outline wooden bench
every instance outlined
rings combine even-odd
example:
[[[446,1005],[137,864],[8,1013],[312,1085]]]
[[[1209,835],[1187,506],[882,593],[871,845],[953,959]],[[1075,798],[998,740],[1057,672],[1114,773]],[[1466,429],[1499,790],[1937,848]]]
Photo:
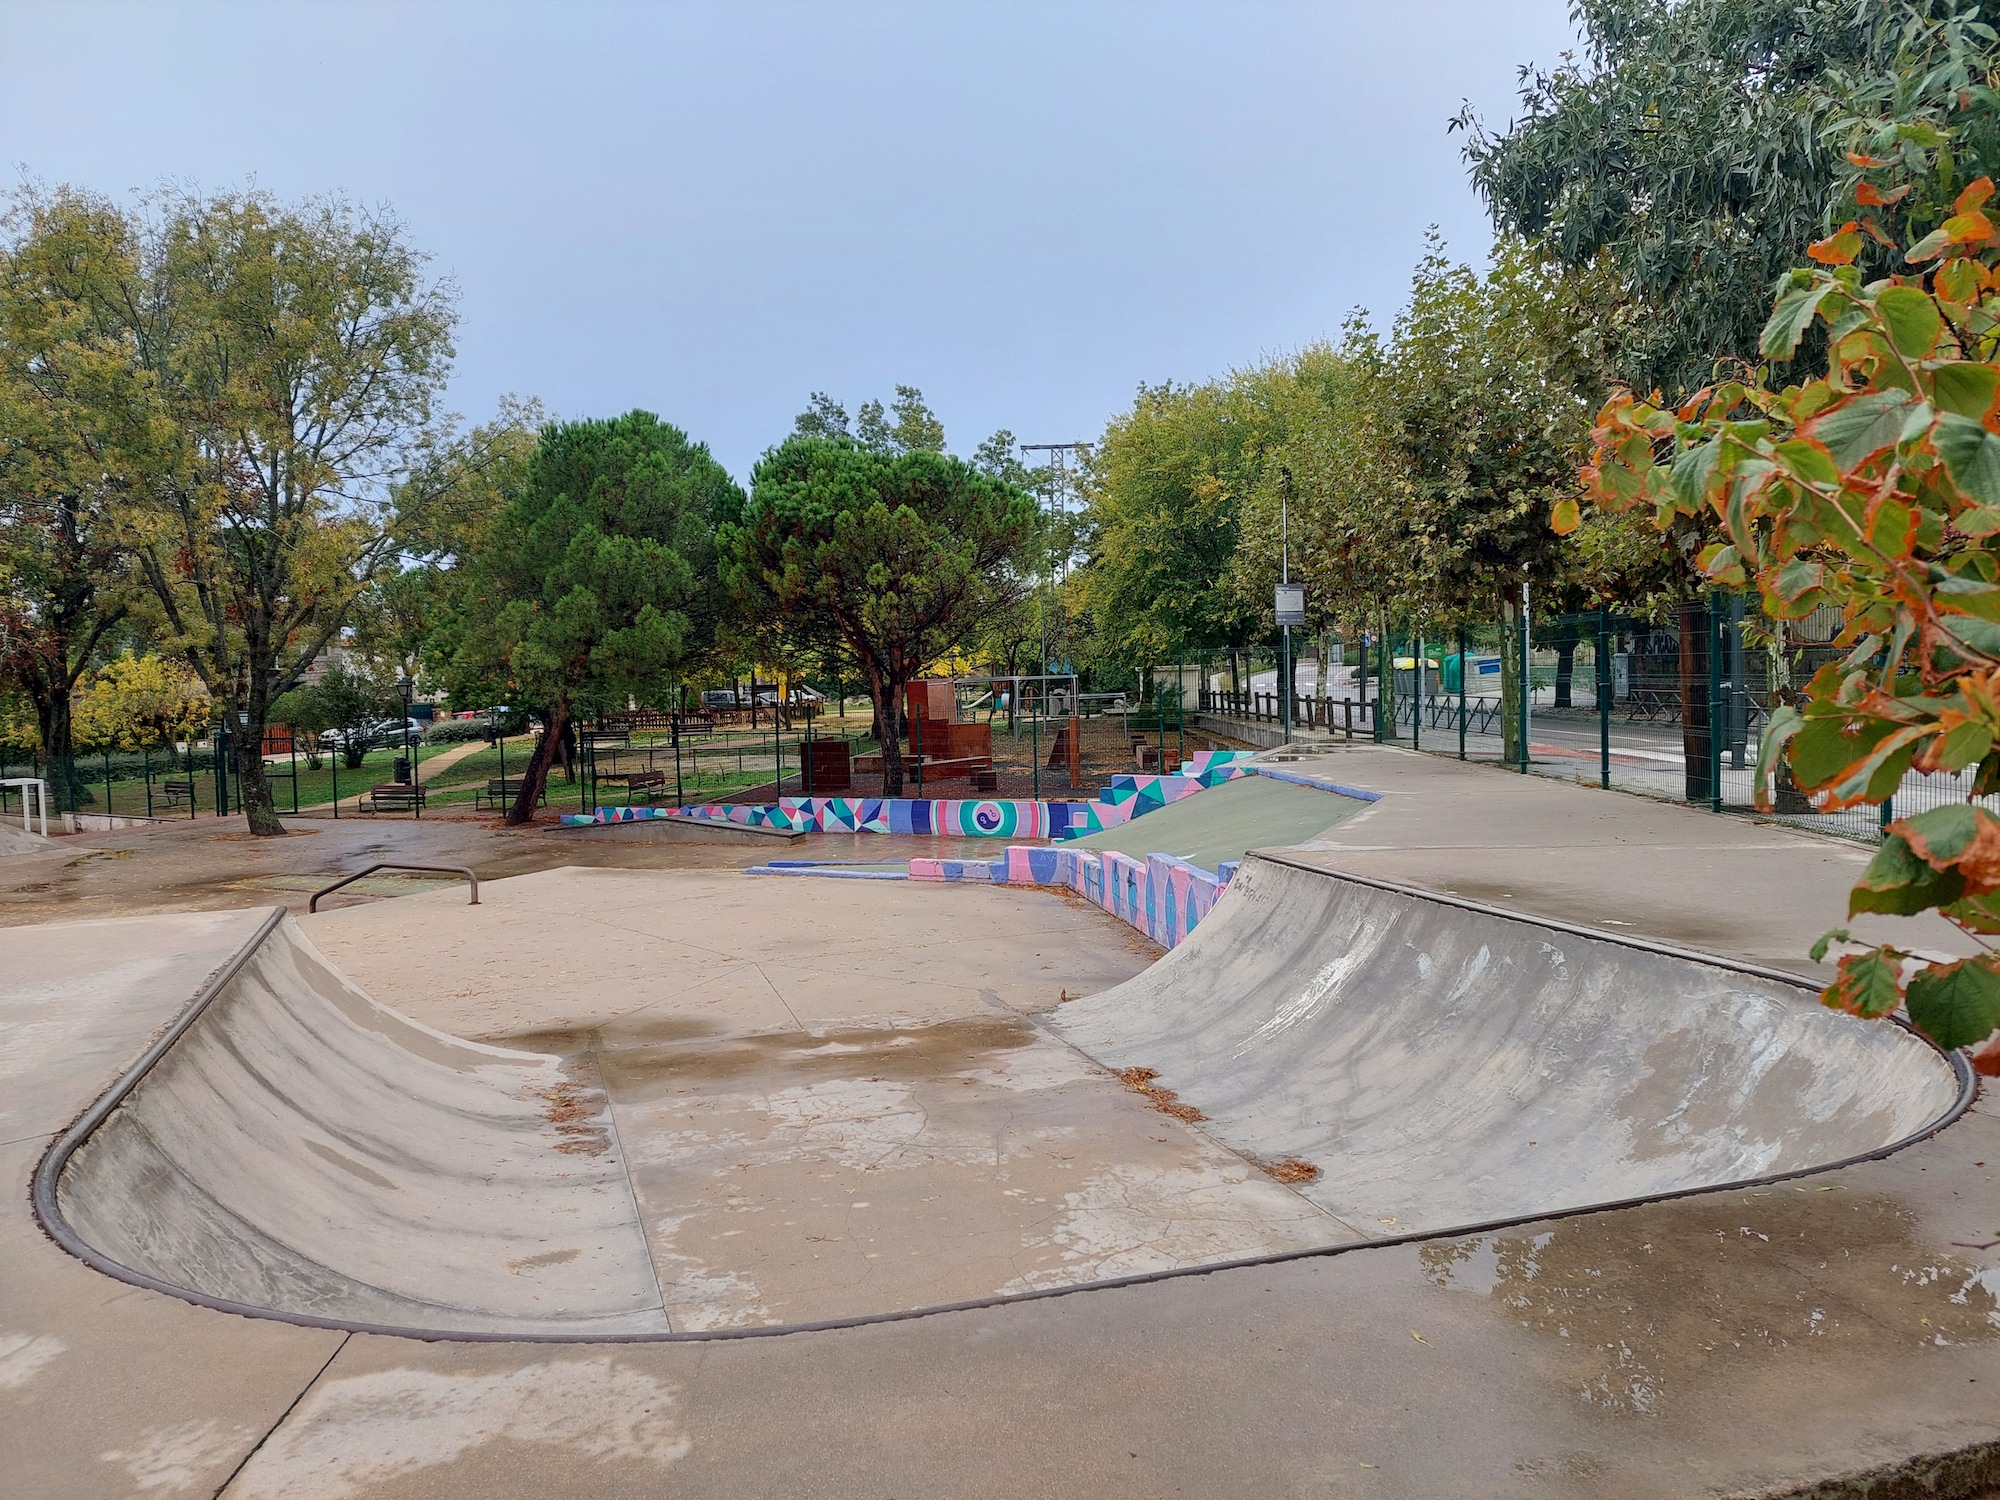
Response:
[[[195,793],[194,779],[190,778],[166,779],[161,783],[167,807],[171,810],[178,807],[193,808]]]
[[[475,810],[479,810],[483,803],[497,808],[503,805],[510,805],[518,798],[526,778],[488,778],[483,791],[476,791],[474,800]],[[546,805],[547,799],[546,779],[538,798],[538,805]]]
[[[373,786],[366,797],[366,806],[357,798],[357,811],[370,813],[383,812],[414,812],[422,807],[426,800],[423,788],[415,784],[392,783]]]
[[[643,791],[648,802],[663,793],[667,778],[665,772],[657,769],[601,773],[597,779],[601,782],[624,782],[628,791],[628,801],[638,800]]]

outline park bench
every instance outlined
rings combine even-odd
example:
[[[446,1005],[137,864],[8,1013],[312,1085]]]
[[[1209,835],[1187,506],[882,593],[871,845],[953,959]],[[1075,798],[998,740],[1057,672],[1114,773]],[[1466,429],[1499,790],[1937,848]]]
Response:
[[[628,801],[637,801],[643,792],[646,800],[651,801],[656,796],[662,794],[667,780],[665,772],[657,769],[648,769],[619,772],[600,773],[597,779],[601,782],[623,782],[628,788]]]
[[[484,804],[498,807],[511,804],[518,797],[526,778],[488,778],[482,791],[476,791],[474,802],[476,812]],[[547,791],[545,782],[538,799],[538,805],[547,805]]]
[[[194,802],[195,788],[193,778],[166,779],[161,783],[166,804],[169,810],[176,808],[191,808]]]
[[[386,812],[413,812],[422,807],[426,800],[422,786],[402,783],[389,783],[375,786],[368,792],[365,806],[357,798],[357,810],[366,813]]]

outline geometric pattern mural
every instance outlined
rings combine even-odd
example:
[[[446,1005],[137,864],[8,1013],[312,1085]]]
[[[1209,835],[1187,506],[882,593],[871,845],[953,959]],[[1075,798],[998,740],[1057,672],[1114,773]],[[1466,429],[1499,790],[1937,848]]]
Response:
[[[571,826],[677,817],[709,819],[747,825],[813,832],[861,832],[1064,840],[1118,826],[1197,791],[1249,773],[1243,764],[1252,752],[1202,752],[1171,775],[1118,775],[1094,802],[1008,799],[887,799],[832,796],[784,798],[773,804],[711,804],[676,808],[600,806],[593,814],[565,814],[560,821]]]
[[[1116,851],[1011,846],[992,861],[920,858],[909,861],[910,880],[1031,885],[1072,889],[1168,948],[1178,945],[1213,906],[1237,869],[1233,861],[1214,874],[1173,855],[1151,854],[1141,860]]]

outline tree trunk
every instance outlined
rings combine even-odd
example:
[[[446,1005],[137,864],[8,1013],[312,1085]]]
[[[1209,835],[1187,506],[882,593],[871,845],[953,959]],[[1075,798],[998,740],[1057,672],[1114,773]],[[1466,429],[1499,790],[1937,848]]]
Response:
[[[1379,739],[1384,743],[1394,743],[1399,737],[1397,706],[1396,668],[1388,615],[1384,610],[1377,618],[1377,694],[1376,719],[1379,726]]]
[[[1704,600],[1692,600],[1681,603],[1678,618],[1678,672],[1682,714],[1685,794],[1690,802],[1708,802],[1712,797],[1710,746],[1711,735],[1709,666],[1710,634],[1708,606]]]
[[[1560,638],[1553,643],[1557,658],[1555,673],[1553,708],[1569,708],[1573,706],[1572,689],[1575,656],[1578,642],[1573,638]]]
[[[898,700],[904,685],[891,674],[885,674],[871,663],[868,669],[870,689],[875,705],[875,714],[884,760],[884,770],[882,794],[885,799],[903,796],[905,770],[900,737],[894,733],[880,733],[880,726],[898,724]]]
[[[75,773],[72,710],[69,692],[46,681],[38,675],[23,674],[23,684],[36,710],[38,730],[46,763],[45,774],[51,789],[56,812],[73,812],[77,810],[80,781]]]
[[[566,782],[574,784],[582,770],[575,725],[566,707],[558,737],[555,754],[563,770]]]
[[[569,708],[567,702],[558,702],[549,712],[544,731],[531,755],[523,775],[521,787],[505,818],[505,825],[511,827],[532,823],[535,808],[542,795],[550,766],[556,754],[557,746],[568,726]]]
[[[1527,727],[1522,722],[1522,684],[1525,667],[1520,646],[1520,604],[1517,596],[1501,600],[1501,716],[1503,735],[1503,764],[1511,768],[1520,768],[1524,762],[1524,731]]]
[[[273,792],[264,768],[263,747],[266,726],[261,722],[242,724],[239,719],[239,727],[232,740],[239,783],[240,802],[250,833],[261,836],[283,835],[285,830],[275,809]],[[262,717],[252,712],[249,716],[253,721]]]

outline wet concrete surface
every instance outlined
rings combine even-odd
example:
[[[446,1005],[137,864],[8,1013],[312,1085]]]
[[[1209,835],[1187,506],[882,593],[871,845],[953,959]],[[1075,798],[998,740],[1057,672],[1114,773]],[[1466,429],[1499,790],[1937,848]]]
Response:
[[[375,860],[470,865],[484,881],[563,867],[618,869],[743,869],[781,852],[788,858],[869,859],[961,856],[967,848],[993,853],[993,840],[877,835],[811,835],[780,848],[704,843],[650,844],[572,837],[549,822],[510,830],[496,820],[380,818],[358,819],[287,818],[288,837],[262,839],[246,834],[239,819],[203,819],[55,838],[47,851],[0,860],[0,926],[156,911],[165,912],[283,904],[303,913],[311,891]],[[425,888],[415,879],[386,875],[328,899],[328,907]]]
[[[357,1500],[545,1495],[913,1496],[1634,1497],[1898,1493],[1853,1475],[1932,1472],[1924,1457],[2000,1442],[2000,1354],[1990,1294],[2000,1285],[2000,1122],[1984,1103],[1940,1135],[1891,1157],[1791,1184],[1138,1286],[865,1328],[736,1343],[603,1348],[444,1344],[300,1330],[212,1313],[106,1281],[43,1239],[25,1213],[25,1185],[40,1139],[10,1163],[11,1207],[0,1213],[0,1448],[9,1489],[29,1496],[310,1496]],[[1492,885],[1494,901],[1795,967],[1860,866],[1854,852],[1724,818],[1478,769],[1471,784],[1394,768],[1409,819],[1349,825],[1337,858],[1397,879]],[[0,1035],[60,1119],[82,1105],[183,997],[164,982],[77,1008],[60,1029]],[[477,943],[429,985],[441,1008],[497,1032],[547,1024],[534,999],[560,986],[566,952],[549,949],[489,1007]],[[271,898],[221,891],[229,864],[184,873],[170,857],[119,883],[101,863],[50,882],[90,897],[232,904]],[[617,924],[576,920],[573,944],[605,950]],[[87,944],[64,951],[74,979],[104,955]],[[0,923],[23,921],[32,901],[0,893]],[[1962,1468],[1943,1497],[1981,1494],[1975,1471]],[[10,861],[0,885],[51,881]],[[237,875],[281,873],[266,847]],[[766,988],[770,1030],[786,1028],[777,988]],[[85,1056],[72,1051],[78,1027],[105,1042]],[[1353,756],[1339,780],[1379,774]],[[846,891],[871,883],[797,882]]]
[[[1144,969],[1159,950],[1101,911],[1032,890],[793,880],[718,872],[560,871],[492,884],[476,910],[443,892],[310,918],[313,940],[378,999],[430,1025],[571,1059],[604,1089],[648,1237],[664,1306],[675,1330],[697,1331],[864,1316],[1349,1241],[1352,1231],[1186,1121],[1169,1116],[1048,1033],[1042,1015]],[[569,935],[540,966],[527,958],[554,933]]]

